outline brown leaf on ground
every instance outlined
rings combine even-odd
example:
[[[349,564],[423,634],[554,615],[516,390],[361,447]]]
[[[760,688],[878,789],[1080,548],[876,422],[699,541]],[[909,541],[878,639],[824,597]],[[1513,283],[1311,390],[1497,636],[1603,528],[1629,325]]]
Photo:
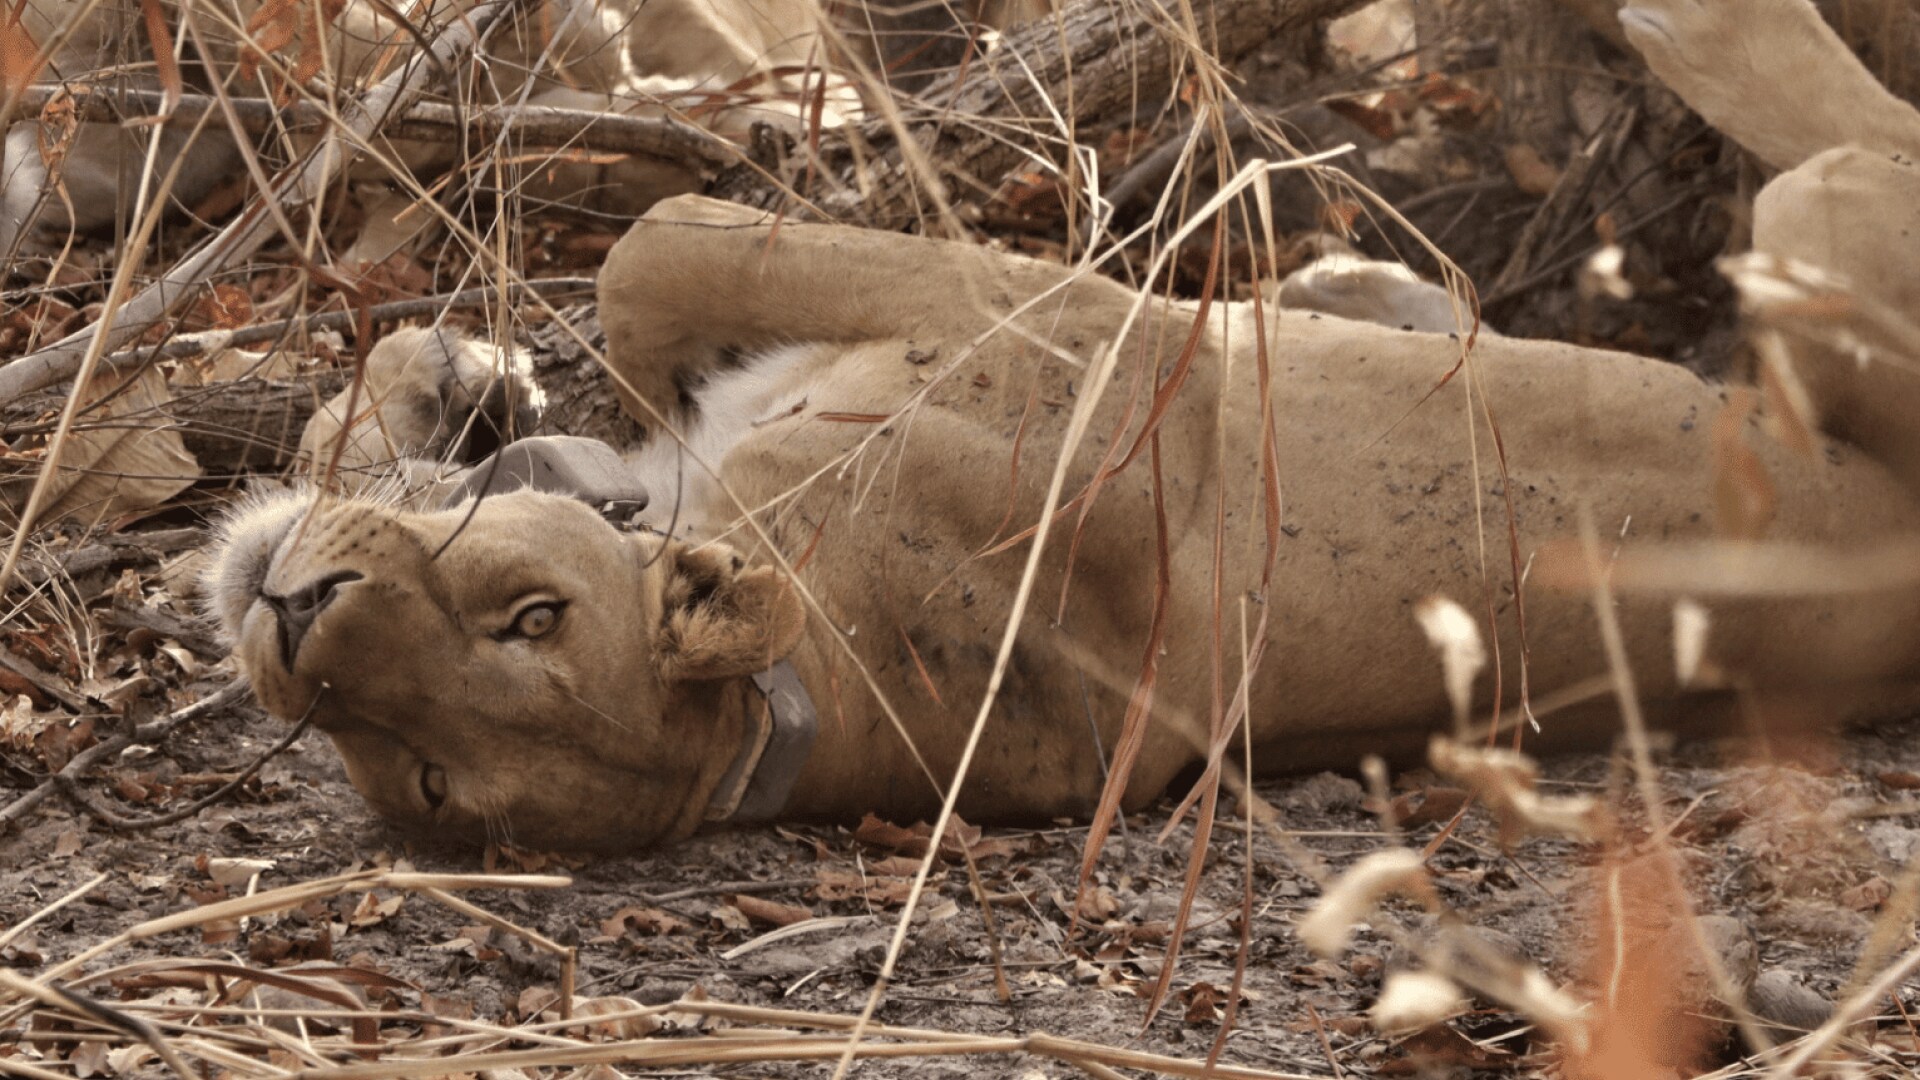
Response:
[[[620,938],[630,930],[642,936],[658,936],[680,932],[690,928],[687,922],[659,909],[645,906],[625,906],[600,923],[601,933],[610,938]]]
[[[1393,800],[1390,811],[1399,827],[1410,828],[1447,822],[1466,805],[1469,795],[1462,789],[1451,787],[1427,787],[1415,792],[1406,793]]]
[[[734,896],[732,902],[736,908],[751,919],[777,926],[788,926],[814,917],[812,911],[805,907],[777,902],[743,894]]]
[[[867,814],[854,832],[855,839],[863,844],[897,851],[917,859],[924,856],[930,845],[932,826],[924,822],[918,822],[908,829]],[[942,858],[959,859],[964,850],[977,860],[1012,855],[1018,849],[1014,841],[1003,839],[985,839],[980,828],[968,824],[956,815],[952,820],[940,845]]]
[[[364,895],[356,906],[348,921],[351,926],[361,928],[378,925],[398,912],[406,899],[403,893],[386,898],[381,898],[371,891]]]
[[[173,397],[160,370],[151,368],[134,378],[112,370],[99,375],[88,385],[88,403],[63,447],[59,470],[47,479],[48,488],[38,520],[43,526],[72,515],[97,522],[150,509],[174,497],[200,477],[202,470],[167,413]],[[29,468],[0,481],[0,499],[23,508],[41,470]]]
[[[1533,147],[1523,144],[1515,144],[1508,147],[1504,153],[1504,163],[1519,190],[1526,194],[1537,197],[1543,197],[1551,193],[1559,184],[1563,170],[1551,164]]]
[[[1377,1071],[1382,1076],[1426,1076],[1458,1069],[1486,1070],[1513,1068],[1520,1059],[1507,1052],[1480,1046],[1458,1031],[1446,1026],[1436,1026],[1409,1037],[1398,1045],[1404,1056],[1382,1064]]]

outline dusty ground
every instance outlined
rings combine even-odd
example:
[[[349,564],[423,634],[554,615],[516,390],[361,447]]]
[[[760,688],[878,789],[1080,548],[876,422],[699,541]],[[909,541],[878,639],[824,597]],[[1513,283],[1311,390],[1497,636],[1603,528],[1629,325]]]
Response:
[[[119,833],[55,795],[0,839],[0,925],[9,925],[100,873],[101,886],[5,947],[0,962],[28,976],[141,921],[241,893],[404,860],[420,870],[520,869],[572,875],[569,890],[473,893],[488,910],[579,950],[579,993],[665,1002],[697,989],[718,1000],[838,1013],[857,1012],[874,980],[910,872],[896,828],[820,825],[715,833],[652,855],[575,861],[518,853],[417,849],[377,821],[354,794],[324,738],[309,734],[228,800],[176,825]],[[1222,816],[1168,1004],[1143,1034],[1144,1008],[1178,900],[1190,825],[1158,843],[1165,807],[1135,818],[1102,860],[1087,908],[1096,926],[1074,935],[1067,919],[1085,829],[991,830],[973,846],[993,905],[1012,1001],[997,1002],[988,939],[961,866],[941,871],[879,1018],[890,1023],[980,1034],[1046,1032],[1189,1058],[1205,1058],[1232,982],[1247,851],[1239,820]],[[1703,911],[1735,917],[1757,944],[1759,963],[1829,999],[1846,983],[1874,916],[1920,845],[1920,722],[1861,732],[1822,747],[1812,767],[1725,765],[1719,745],[1689,745],[1666,757],[1660,774],[1682,861]],[[1364,1019],[1405,930],[1426,920],[1407,907],[1361,931],[1350,953],[1332,962],[1308,954],[1290,928],[1321,890],[1270,835],[1253,840],[1251,948],[1242,1005],[1222,1060],[1325,1076],[1339,1068],[1393,1076],[1426,1061],[1530,1072],[1546,1060],[1511,1014],[1480,1007],[1410,1049],[1377,1035]],[[328,959],[376,969],[410,984],[388,996],[389,1005],[508,1023],[547,1004],[560,972],[554,958],[418,895],[371,894],[310,904],[287,915],[164,935],[98,961],[220,956],[264,965]],[[1503,853],[1492,820],[1472,809],[1432,861],[1445,903],[1499,947],[1519,950],[1565,982],[1582,982],[1602,852],[1556,840],[1527,840]],[[181,728],[162,744],[121,756],[82,785],[96,803],[136,817],[184,804],[251,760],[281,735],[249,703]],[[1260,784],[1300,843],[1337,869],[1389,842],[1353,779],[1323,775]],[[1411,843],[1431,842],[1459,799],[1422,772],[1399,777],[1395,795]],[[1031,1062],[992,1060],[866,1063],[868,1076],[1022,1075]],[[1570,756],[1549,761],[1547,790],[1604,792],[1620,781],[1604,756]],[[1920,1065],[1911,1029],[1887,1006],[1877,1039],[1890,1062]],[[32,753],[12,748],[0,762],[0,802],[10,802],[36,783]],[[0,1060],[62,1052],[0,1030]],[[107,1001],[150,997],[153,986],[125,980],[95,990]],[[813,930],[741,950],[779,923],[811,918]],[[737,1075],[827,1075],[826,1066],[767,1065]],[[1920,1011],[1920,987],[1906,987],[1901,1008]],[[173,663],[149,643],[147,665]]]

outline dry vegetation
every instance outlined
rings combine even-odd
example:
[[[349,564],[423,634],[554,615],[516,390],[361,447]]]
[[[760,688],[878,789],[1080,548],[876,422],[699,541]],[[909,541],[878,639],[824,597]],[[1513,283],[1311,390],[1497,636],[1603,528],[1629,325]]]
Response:
[[[1469,741],[1437,743],[1430,769],[1246,785],[1228,766],[1202,777],[1199,802],[1109,825],[994,832],[882,822],[707,836],[657,856],[584,862],[526,851],[415,851],[373,821],[324,747],[265,730],[191,601],[206,522],[241,491],[287,466],[302,423],[395,321],[434,317],[531,350],[555,429],[632,440],[595,365],[590,274],[635,212],[636,180],[875,226],[970,238],[1186,295],[1242,296],[1336,244],[1476,283],[1482,316],[1505,332],[1608,345],[1723,373],[1744,349],[1715,257],[1740,250],[1757,169],[1659,87],[1620,42],[1606,1],[1482,0],[1364,6],[1356,0],[1082,0],[969,44],[939,19],[846,11],[801,64],[622,88],[618,106],[540,107],[473,76],[472,45],[542,4],[495,0],[412,31],[444,60],[330,82],[314,29],[342,6],[284,2],[244,20],[200,4],[201,31],[251,37],[232,65],[136,62],[182,22],[176,4],[151,1],[84,11],[118,18],[136,64],[85,94],[62,91],[18,18],[0,30],[7,114],[42,118],[42,159],[69,164],[79,120],[125,124],[142,138],[205,123],[245,132],[233,169],[178,207],[148,196],[96,231],[16,231],[0,324],[0,493],[9,525],[0,596],[0,1072],[46,1080],[471,1077],[588,1080],[700,1070],[737,1075],[1398,1075],[1482,1071],[1574,1077],[1912,1075],[1919,1066],[1920,729],[1909,723],[1826,741],[1761,740],[1669,752],[1627,717],[1622,755],[1534,762]],[[1889,86],[1911,97],[1915,7],[1840,0],[1833,13]],[[1471,617],[1432,610],[1436,680],[1483,663]],[[1256,201],[1268,206],[1286,242],[1270,249],[1242,224]],[[1774,730],[1819,702],[1764,702]]]

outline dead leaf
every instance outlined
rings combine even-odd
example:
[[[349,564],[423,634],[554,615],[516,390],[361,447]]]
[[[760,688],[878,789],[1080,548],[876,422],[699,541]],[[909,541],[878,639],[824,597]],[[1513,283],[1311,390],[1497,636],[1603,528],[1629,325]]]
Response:
[[[660,936],[679,932],[690,928],[688,923],[660,909],[642,906],[627,906],[621,908],[614,914],[601,922],[600,926],[603,936],[616,939],[625,936],[630,929],[644,936]]]
[[[348,920],[350,926],[362,928],[378,925],[398,912],[404,903],[404,894],[399,894],[383,899],[377,897],[375,893],[369,892],[362,897]]]
[[[68,1062],[73,1067],[74,1075],[82,1080],[104,1073],[106,1069],[109,1044],[102,1042],[88,1042],[77,1045],[68,1056]]]
[[[42,527],[75,514],[98,521],[150,509],[182,492],[201,476],[201,467],[187,450],[167,410],[173,399],[162,373],[155,367],[130,378],[119,370],[98,374],[86,390],[90,400],[62,449],[58,471],[51,475],[40,519]],[[39,471],[35,470],[0,484],[0,498],[18,507],[24,506]]]
[[[855,839],[864,844],[898,851],[916,859],[924,856],[930,845],[932,827],[924,822],[918,822],[910,828],[903,828],[868,813],[854,832]],[[977,861],[1015,854],[1018,845],[1008,840],[983,838],[980,828],[968,824],[956,815],[952,818],[940,845],[942,858],[959,860],[964,849]],[[918,873],[916,865],[909,873]]]
[[[1120,903],[1111,890],[1097,883],[1090,883],[1077,897],[1077,918],[1083,921],[1098,925],[1114,917],[1120,911]],[[1076,903],[1070,901],[1064,893],[1057,889],[1051,894],[1057,909],[1073,918],[1075,914]]]
[[[41,68],[39,49],[31,34],[21,21],[21,7],[13,7],[4,21],[0,23],[0,85],[9,98],[17,97],[24,88],[38,78]]]
[[[1222,1009],[1227,993],[1209,982],[1200,981],[1180,992],[1179,997],[1187,1006],[1183,1018],[1188,1024],[1217,1024],[1222,1017]]]
[[[733,897],[733,905],[749,918],[776,926],[788,926],[814,917],[813,912],[802,906],[781,903],[742,894]]]
[[[1533,146],[1523,144],[1512,144],[1504,152],[1504,162],[1517,187],[1524,193],[1536,197],[1543,197],[1551,193],[1559,184],[1564,170],[1550,164]]]
[[[603,1041],[645,1038],[661,1030],[664,1024],[659,1015],[642,1011],[644,1007],[635,999],[623,997],[600,997],[576,1000],[572,1010],[576,1018],[601,1017],[613,1017],[591,1023],[586,1029],[590,1036]],[[616,1071],[604,1080],[624,1080],[623,1075]]]
[[[1413,828],[1450,821],[1468,802],[1469,793],[1456,787],[1435,786],[1404,794],[1393,800],[1391,812],[1397,824],[1404,828]]]
[[[711,920],[723,929],[744,933],[751,929],[751,924],[747,917],[739,908],[729,904],[723,904],[715,907],[708,915]]]
[[[1842,891],[1837,899],[1842,906],[1855,911],[1866,912],[1877,911],[1893,893],[1893,886],[1884,878],[1877,875],[1857,885]]]
[[[218,884],[232,888],[243,888],[255,875],[272,869],[276,865],[273,859],[211,857],[203,856],[196,861],[197,868]]]
[[[1405,1056],[1381,1064],[1376,1071],[1382,1076],[1423,1076],[1456,1068],[1478,1070],[1511,1068],[1519,1061],[1513,1054],[1480,1046],[1459,1032],[1447,1026],[1434,1026],[1407,1038],[1398,1045]]]

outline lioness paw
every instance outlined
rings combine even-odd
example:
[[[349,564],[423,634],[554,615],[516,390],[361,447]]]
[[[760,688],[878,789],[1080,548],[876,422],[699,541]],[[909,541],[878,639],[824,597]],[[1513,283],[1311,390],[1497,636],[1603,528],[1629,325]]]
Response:
[[[443,328],[406,328],[388,335],[370,350],[359,390],[349,386],[316,412],[301,439],[300,462],[315,478],[329,471],[346,474],[351,487],[414,465],[473,464],[533,429],[537,421],[537,389],[500,351]]]

